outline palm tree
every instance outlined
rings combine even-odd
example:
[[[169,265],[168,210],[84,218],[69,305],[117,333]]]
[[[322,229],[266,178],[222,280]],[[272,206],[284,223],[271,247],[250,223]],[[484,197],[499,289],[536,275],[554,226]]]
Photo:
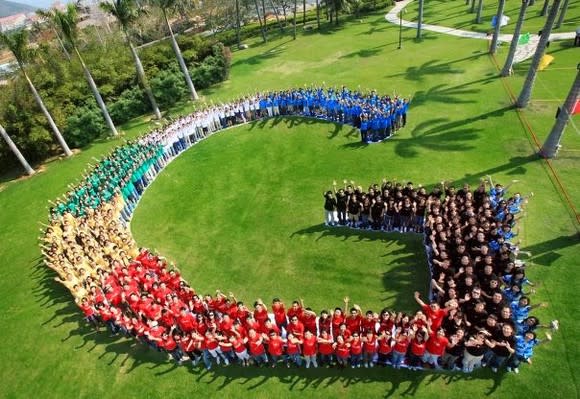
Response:
[[[28,32],[25,30],[20,30],[10,34],[0,33],[0,42],[8,48],[12,52],[23,75],[38,105],[48,121],[52,131],[63,150],[66,156],[72,156],[73,154],[55,123],[51,115],[27,73],[25,69],[25,63],[29,60],[30,52],[28,49]]]
[[[28,175],[32,175],[36,172],[34,170],[26,160],[23,156],[10,137],[7,133],[2,125],[0,125],[0,134],[7,144],[24,168]]]
[[[149,0],[151,4],[157,7],[161,10],[166,26],[169,32],[172,46],[185,79],[187,85],[189,89],[192,100],[198,100],[199,98],[192,81],[188,70],[172,29],[168,19],[167,13],[175,7],[177,0]]]
[[[417,34],[416,38],[419,40],[421,39],[422,33],[423,13],[424,4],[424,0],[419,0],[418,7],[418,15],[417,30]]]
[[[543,6],[540,13],[540,16],[545,16],[546,12],[547,12],[550,0],[544,0]]]
[[[505,5],[505,0],[499,0],[498,8],[496,16],[496,24],[495,26],[491,44],[490,47],[490,54],[495,54],[497,50],[497,46],[501,27],[501,20],[502,18]]]
[[[560,28],[563,22],[568,8],[569,0],[564,0],[564,3],[562,4],[562,8],[561,8],[559,17],[555,25],[555,28],[558,29]]]
[[[540,154],[546,158],[553,158],[556,156],[565,127],[568,122],[580,94],[580,64],[578,64],[576,78],[561,110],[552,129],[541,150]]]
[[[54,10],[56,22],[62,34],[72,48],[78,58],[88,83],[98,105],[109,128],[114,136],[118,135],[116,128],[111,119],[104,102],[99,92],[95,82],[78,49],[76,42],[78,35],[78,21],[77,10],[74,5],[69,3],[65,12],[58,10]]]
[[[236,23],[236,38],[238,49],[241,49],[241,30],[240,13],[239,0],[235,0]]]
[[[501,76],[505,77],[510,75],[512,70],[512,66],[515,54],[517,49],[519,38],[523,25],[527,8],[529,4],[529,0],[522,0],[522,3],[512,39],[507,57],[505,63],[501,72]]]
[[[100,7],[102,10],[116,18],[130,48],[134,61],[138,78],[140,83],[147,95],[156,119],[162,119],[160,111],[150,86],[147,81],[142,64],[136,49],[133,44],[129,32],[129,28],[144,12],[143,8],[137,7],[136,0],[113,0],[113,2],[101,2]]]
[[[483,0],[479,0],[478,2],[477,9],[476,18],[476,22],[477,24],[481,24],[482,13],[483,9]]]
[[[284,32],[284,27],[280,19],[278,9],[275,5],[273,1],[274,0],[270,0],[270,5],[273,11],[277,22],[279,26],[280,31],[283,32]],[[237,1],[239,0],[235,0]]]
[[[317,29],[320,30],[320,1],[318,0],[316,0],[316,15],[317,25]]]
[[[296,40],[297,34],[297,27],[296,23],[297,13],[297,0],[294,0],[293,11],[293,40]]]
[[[541,59],[544,54],[560,4],[561,0],[554,0],[553,4],[545,24],[542,30],[542,33],[525,81],[523,88],[517,100],[516,105],[519,108],[525,108],[527,105],[530,99],[537,72]]]
[[[56,22],[55,21],[55,12],[54,14],[55,9],[53,9],[46,11],[39,9],[36,12],[37,15],[46,21],[54,32],[58,42],[65,56],[70,63],[71,58],[70,54],[66,48],[62,39],[58,31]]]
[[[303,25],[306,25],[306,0],[303,0]]]
[[[267,40],[266,31],[261,18],[259,10],[258,0],[254,0],[256,11],[257,17],[259,21],[261,32],[264,44]]]

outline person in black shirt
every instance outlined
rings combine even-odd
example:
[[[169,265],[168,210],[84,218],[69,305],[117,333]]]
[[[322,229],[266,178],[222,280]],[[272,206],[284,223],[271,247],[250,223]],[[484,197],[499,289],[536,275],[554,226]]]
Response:
[[[502,367],[506,361],[515,351],[515,336],[513,327],[509,324],[504,324],[502,327],[501,334],[493,338],[491,348],[487,353],[485,357],[487,363],[495,374],[498,370],[498,369]]]
[[[441,367],[448,370],[452,370],[456,367],[458,359],[462,356],[465,350],[465,344],[464,340],[465,336],[465,330],[461,328],[456,331],[450,335],[450,342],[445,351],[441,359]]]
[[[325,215],[325,220],[324,224],[327,226],[334,226],[336,219],[335,215],[337,203],[333,195],[332,191],[328,190],[326,193],[322,193],[325,199],[324,207]]]

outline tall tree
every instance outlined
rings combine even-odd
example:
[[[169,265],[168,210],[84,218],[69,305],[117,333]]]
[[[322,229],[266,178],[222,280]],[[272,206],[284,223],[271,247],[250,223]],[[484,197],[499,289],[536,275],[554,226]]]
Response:
[[[132,42],[129,30],[132,24],[136,22],[145,12],[143,8],[138,6],[135,0],[114,0],[111,2],[101,2],[100,6],[102,10],[116,18],[128,44],[135,64],[138,79],[148,98],[156,118],[158,119],[162,118],[159,108],[144,72],[143,66],[137,51]]]
[[[76,8],[73,4],[69,3],[65,11],[55,10],[55,17],[59,28],[64,37],[69,43],[78,58],[88,83],[98,105],[109,128],[114,136],[118,135],[116,128],[111,119],[105,104],[101,96],[94,80],[79,51],[77,46],[78,30],[78,17]]]
[[[150,3],[160,9],[167,29],[168,29],[172,46],[180,67],[190,93],[191,98],[193,101],[200,99],[193,84],[192,80],[178,44],[173,31],[169,22],[168,15],[169,12],[174,9],[178,0],[149,0]]]
[[[47,11],[39,9],[35,13],[44,20],[50,27],[54,33],[61,48],[66,57],[69,62],[71,61],[71,57],[65,45],[57,28],[55,13],[54,14],[55,9],[51,9]]]
[[[520,36],[524,21],[527,8],[529,4],[529,0],[522,0],[522,3],[520,9],[513,36],[511,41],[510,46],[506,60],[501,72],[501,76],[507,77],[511,74],[513,62],[517,48]]]
[[[577,74],[574,82],[556,120],[556,121],[540,152],[541,155],[546,158],[554,158],[557,154],[565,127],[569,120],[580,94],[580,64],[577,65]]]
[[[316,0],[316,15],[317,25],[317,29],[320,30],[320,0]]]
[[[254,0],[256,11],[257,16],[260,26],[261,33],[262,37],[264,43],[267,42],[267,36],[266,31],[261,18],[259,9],[258,0]]]
[[[306,23],[306,0],[303,0],[303,19],[302,24],[305,25]]]
[[[53,133],[63,150],[66,156],[72,156],[73,154],[53,119],[25,69],[25,64],[29,59],[31,54],[28,48],[28,32],[24,29],[8,34],[4,33],[0,33],[0,42],[12,52],[23,75],[39,107],[48,121],[49,124]]]
[[[34,170],[27,161],[17,147],[10,137],[7,133],[2,125],[0,125],[0,134],[7,144],[11,151],[12,151],[23,167],[28,175],[32,175],[36,172]]]
[[[496,22],[492,39],[489,52],[491,54],[495,54],[497,50],[498,43],[501,26],[501,20],[503,16],[503,13],[505,5],[505,0],[499,0],[497,13],[496,14]]]
[[[525,108],[529,102],[536,77],[538,68],[542,57],[543,57],[553,26],[561,0],[554,0],[553,4],[545,24],[542,30],[542,33],[525,81],[521,92],[517,100],[516,105],[519,108]]]
[[[279,26],[280,31],[283,32],[284,32],[284,27],[280,19],[278,9],[275,5],[273,1],[274,0],[270,0],[270,5],[275,16],[277,22]]]
[[[239,1],[241,0],[235,0],[236,23],[236,38],[238,49],[242,48],[241,47],[241,25],[240,8]]]
[[[564,2],[562,5],[558,19],[555,25],[555,28],[558,29],[560,28],[563,22],[568,8],[569,0],[564,0]]]
[[[297,17],[297,0],[294,0],[293,11],[293,39],[296,40],[297,34],[297,25],[296,21]]]
[[[550,0],[544,0],[543,6],[540,13],[540,16],[545,16],[545,15],[547,12],[549,6]]]
[[[476,21],[477,24],[481,24],[483,7],[483,0],[478,0],[477,6]]]
[[[417,30],[417,34],[416,39],[420,40],[422,36],[422,29],[424,5],[424,0],[419,0],[418,7],[418,15]]]

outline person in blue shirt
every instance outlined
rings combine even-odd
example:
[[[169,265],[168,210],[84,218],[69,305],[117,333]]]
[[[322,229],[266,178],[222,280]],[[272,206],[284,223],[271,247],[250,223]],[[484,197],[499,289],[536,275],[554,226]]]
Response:
[[[507,364],[507,371],[510,372],[519,373],[519,365],[523,362],[530,364],[532,363],[531,359],[533,355],[534,347],[544,342],[538,339],[536,333],[531,331],[529,331],[521,335],[516,335],[515,346],[515,353],[509,360]],[[546,333],[546,341],[552,341],[552,336],[548,333]]]
[[[548,304],[542,303],[534,305],[530,305],[529,297],[523,296],[516,302],[512,302],[510,306],[512,311],[512,317],[516,323],[521,323],[525,319],[529,317],[529,313],[531,309],[542,307],[546,307]]]

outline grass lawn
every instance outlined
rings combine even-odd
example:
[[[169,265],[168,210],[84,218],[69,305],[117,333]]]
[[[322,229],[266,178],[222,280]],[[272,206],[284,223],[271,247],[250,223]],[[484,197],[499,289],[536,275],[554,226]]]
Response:
[[[411,237],[321,229],[322,190],[334,179],[348,178],[366,184],[388,176],[431,185],[443,179],[476,183],[481,175],[491,174],[497,181],[521,180],[513,189],[536,192],[520,225],[522,246],[534,252],[529,278],[539,284],[533,302],[546,301],[551,306],[535,312],[544,322],[557,317],[562,326],[552,343],[538,349],[532,366],[522,368],[520,376],[479,371],[470,376],[386,370],[345,371],[325,370],[250,370],[231,368],[208,372],[173,367],[166,359],[129,341],[90,333],[69,295],[38,262],[38,222],[46,220],[46,201],[65,192],[67,184],[75,181],[91,158],[105,154],[117,141],[97,142],[72,159],[52,162],[42,174],[22,181],[5,183],[0,194],[0,257],[3,261],[0,278],[0,320],[3,340],[0,397],[185,397],[365,397],[416,395],[423,398],[488,396],[518,398],[547,393],[556,398],[578,398],[579,325],[576,314],[578,295],[578,226],[552,183],[550,174],[513,108],[492,60],[486,54],[486,42],[427,34],[423,43],[413,42],[414,30],[405,30],[403,50],[396,50],[398,27],[387,25],[382,15],[374,15],[331,32],[303,34],[296,42],[284,37],[234,54],[231,80],[204,93],[205,101],[223,101],[252,91],[313,83],[377,89],[381,93],[413,94],[408,126],[384,144],[360,146],[352,130],[300,119],[279,119],[222,132],[190,150],[168,167],[146,194],[136,214],[132,229],[140,243],[156,248],[179,263],[186,278],[201,292],[217,289],[231,290],[250,303],[259,294],[267,303],[276,294],[288,302],[300,295],[316,310],[336,305],[346,293],[365,307],[389,306],[413,310],[409,291],[426,288],[423,252],[419,243]],[[556,53],[556,66],[539,75],[532,107],[523,114],[541,140],[551,127],[556,106],[565,96],[575,74],[576,50],[555,42],[549,50]],[[573,125],[568,127],[563,143],[565,150],[554,163],[577,207],[580,203],[577,172],[580,139]],[[516,93],[525,78],[525,63],[507,83]],[[137,121],[123,128],[130,137],[148,129],[147,122]],[[186,104],[180,112],[193,108]]]
[[[424,23],[480,32],[490,32],[494,30],[491,24],[492,18],[496,16],[499,0],[483,0],[483,7],[481,24],[476,24],[476,15],[478,0],[475,0],[475,11],[470,14],[471,2],[467,5],[461,0],[446,1],[442,0],[425,0],[424,11]],[[545,0],[537,0],[527,8],[524,24],[522,29],[522,33],[528,32],[534,35],[543,28],[547,16],[540,15]],[[554,29],[553,33],[564,32],[574,32],[580,24],[580,4],[570,1],[565,19],[559,29]],[[502,33],[513,33],[518,17],[522,1],[506,1],[503,15],[510,18],[508,24],[500,29]],[[418,20],[418,1],[414,1],[406,7],[404,19],[414,21]]]

